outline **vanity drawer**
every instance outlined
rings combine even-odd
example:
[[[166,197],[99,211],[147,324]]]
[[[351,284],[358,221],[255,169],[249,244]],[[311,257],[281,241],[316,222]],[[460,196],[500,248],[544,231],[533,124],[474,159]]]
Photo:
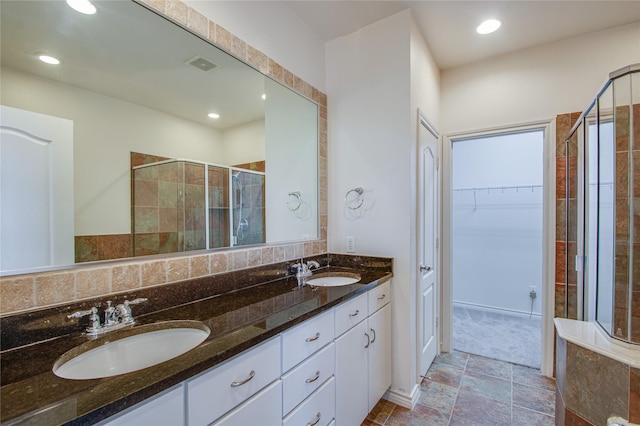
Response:
[[[280,359],[281,351],[280,338],[277,337],[255,348],[243,353],[229,361],[206,372],[194,379],[187,381],[188,421],[189,425],[207,425],[247,399],[280,377]]]
[[[391,301],[391,280],[379,285],[373,289],[368,292],[368,314],[371,315],[379,309],[387,304]]]
[[[332,343],[306,361],[283,376],[283,414],[289,413],[294,408],[303,400],[317,389],[328,379],[333,376],[335,367],[335,359],[334,344]]]
[[[331,423],[335,416],[335,378],[332,377],[307,399],[288,415],[283,420],[283,426],[296,426],[300,425],[325,426]]]
[[[337,337],[368,317],[368,303],[367,294],[363,294],[355,298],[335,307],[335,336]]]
[[[236,408],[214,423],[212,426],[227,426],[250,425],[273,426],[281,426],[282,421],[281,400],[281,390],[282,382],[278,380]]]
[[[333,310],[327,312],[308,320],[292,329],[282,334],[283,355],[282,358],[282,372],[286,372],[295,366],[327,344],[333,341],[334,335],[334,321]]]

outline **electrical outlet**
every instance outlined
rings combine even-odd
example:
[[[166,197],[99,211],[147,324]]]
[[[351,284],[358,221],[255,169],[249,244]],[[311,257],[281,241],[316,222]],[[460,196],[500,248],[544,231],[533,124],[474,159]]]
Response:
[[[530,291],[529,296],[532,300],[537,298],[537,287],[535,286],[530,286]]]
[[[346,252],[349,253],[353,253],[356,251],[355,246],[355,237],[353,236],[347,236],[346,239]]]

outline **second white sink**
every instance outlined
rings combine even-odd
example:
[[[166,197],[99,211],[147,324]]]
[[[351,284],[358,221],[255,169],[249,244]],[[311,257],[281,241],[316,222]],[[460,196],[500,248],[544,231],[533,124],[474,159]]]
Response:
[[[360,281],[361,277],[357,274],[345,272],[331,272],[327,273],[315,274],[312,277],[306,280],[306,283],[311,286],[318,287],[331,287],[348,285],[356,283]]]
[[[61,356],[54,365],[53,371],[57,376],[68,379],[82,380],[108,377],[135,371],[161,363],[185,353],[194,348],[204,341],[210,333],[209,328],[200,322],[194,321],[170,321],[170,322],[151,324],[131,329],[129,333],[120,331],[112,336],[107,335],[100,339],[88,342],[70,350]],[[101,342],[114,337],[118,340],[108,340],[103,345]]]

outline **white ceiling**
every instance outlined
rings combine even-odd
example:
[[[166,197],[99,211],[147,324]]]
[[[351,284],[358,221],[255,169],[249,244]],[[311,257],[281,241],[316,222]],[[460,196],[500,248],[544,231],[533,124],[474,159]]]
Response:
[[[282,2],[325,41],[349,34],[363,27],[401,11],[410,8],[439,67],[443,70],[500,55],[592,32],[640,21],[640,1],[618,1],[614,0],[596,1],[536,1],[514,0],[492,1],[407,1],[403,0],[385,1],[358,0],[354,1],[300,0]],[[491,17],[502,20],[502,27],[495,33],[483,36],[476,35],[475,28],[481,21]]]

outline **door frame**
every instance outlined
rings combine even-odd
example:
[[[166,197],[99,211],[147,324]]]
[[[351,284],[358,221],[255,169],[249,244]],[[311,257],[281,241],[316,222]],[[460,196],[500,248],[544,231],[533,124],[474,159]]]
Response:
[[[442,352],[442,344],[441,340],[442,332],[440,322],[442,304],[441,299],[442,285],[440,269],[442,261],[441,248],[442,209],[441,204],[442,196],[442,171],[440,165],[440,160],[442,149],[442,140],[438,131],[430,122],[422,111],[418,108],[417,151],[418,168],[417,173],[417,228],[418,234],[422,235],[424,224],[422,220],[423,215],[422,206],[422,169],[421,158],[422,146],[420,142],[420,127],[424,127],[436,140],[436,150],[433,154],[437,181],[434,198],[438,204],[437,208],[438,216],[435,220],[435,235],[436,239],[435,260],[435,284],[434,284],[436,311],[434,316],[436,345],[436,356]],[[416,374],[419,382],[421,376],[424,372],[420,363],[422,347],[420,338],[421,326],[418,322],[422,319],[417,313],[416,318]],[[421,264],[421,257],[420,236],[416,242],[416,268]],[[417,271],[415,283],[416,293],[419,296],[422,277],[422,273]],[[420,297],[416,297],[416,313],[419,312]]]
[[[542,294],[541,373],[552,378],[554,361],[554,338],[555,334],[553,321],[555,309],[555,213],[556,209],[555,198],[555,157],[556,153],[555,138],[555,120],[549,119],[515,125],[497,127],[470,132],[462,132],[447,134],[442,136],[441,199],[441,290],[440,323],[441,352],[451,352],[453,348],[453,311],[452,260],[453,251],[452,238],[452,218],[453,212],[452,199],[453,181],[452,177],[453,159],[452,145],[455,140],[474,138],[499,134],[538,130],[543,130],[543,273]]]

